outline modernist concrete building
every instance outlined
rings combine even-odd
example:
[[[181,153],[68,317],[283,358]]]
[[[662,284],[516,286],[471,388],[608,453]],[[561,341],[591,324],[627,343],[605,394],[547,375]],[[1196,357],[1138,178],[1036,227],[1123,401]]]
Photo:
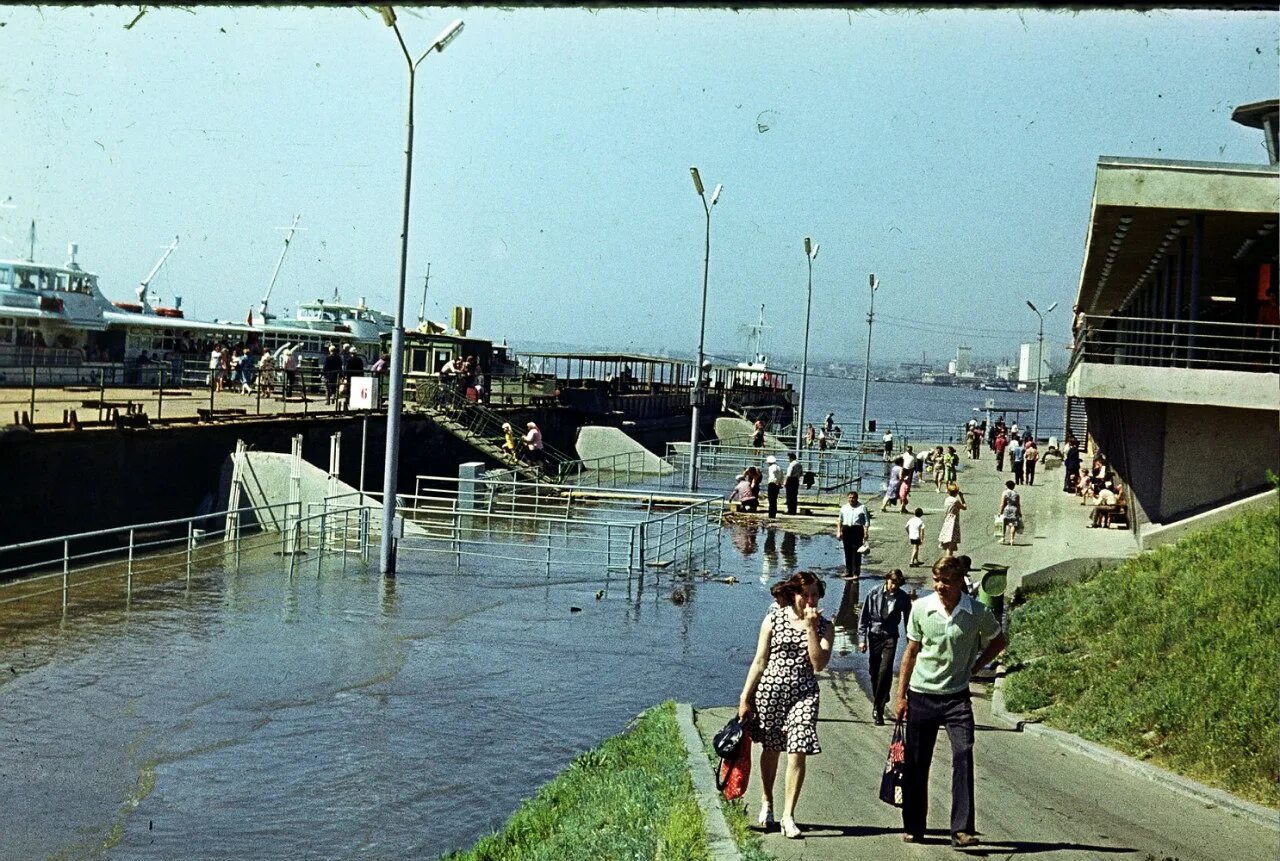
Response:
[[[1233,120],[1265,131],[1270,164],[1242,164],[1103,157],[1098,161],[1089,228],[1075,309],[1073,358],[1067,385],[1067,396],[1084,400],[1089,435],[1129,486],[1135,532],[1160,533],[1154,526],[1175,523],[1258,493],[1267,487],[1267,469],[1280,470],[1280,312],[1277,308],[1277,217],[1280,210],[1280,171],[1276,163],[1276,99],[1237,108]]]

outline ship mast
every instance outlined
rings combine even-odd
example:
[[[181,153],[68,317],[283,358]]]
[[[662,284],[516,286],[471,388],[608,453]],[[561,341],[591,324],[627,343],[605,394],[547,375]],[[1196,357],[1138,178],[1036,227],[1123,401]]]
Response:
[[[288,250],[293,235],[296,230],[306,230],[306,228],[298,228],[297,225],[300,219],[300,215],[295,215],[292,225],[288,228],[275,228],[287,231],[284,241],[284,246],[276,265],[265,293],[260,303],[260,314],[265,324],[276,317],[268,311],[269,298]]]
[[[427,292],[430,278],[430,262],[427,263],[427,271],[424,280],[423,294],[418,317],[419,327],[425,322],[425,312]]]
[[[173,242],[165,248],[161,257],[136,289],[137,297],[144,310],[149,309],[149,304],[147,298],[147,293],[149,285],[165,262],[167,258],[176,248],[180,239],[176,235]]]
[[[754,362],[761,363],[765,363],[764,352],[764,332],[767,327],[764,318],[765,305],[761,303],[759,323],[753,328],[753,336],[755,349],[753,359]]]

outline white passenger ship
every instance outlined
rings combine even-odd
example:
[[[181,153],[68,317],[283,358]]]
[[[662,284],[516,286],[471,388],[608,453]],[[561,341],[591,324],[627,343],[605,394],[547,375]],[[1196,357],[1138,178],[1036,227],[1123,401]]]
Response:
[[[70,244],[68,261],[60,266],[15,259],[0,259],[0,368],[43,366],[72,367],[184,361],[207,358],[213,345],[219,342],[279,353],[286,345],[301,349],[305,358],[320,358],[331,344],[348,344],[371,360],[377,357],[381,336],[394,328],[394,317],[368,307],[362,298],[356,305],[319,299],[298,304],[295,318],[281,319],[262,313],[256,322],[252,310],[244,322],[194,320],[186,317],[177,298],[171,307],[151,305],[148,284],[177,244],[176,238],[145,280],[140,283],[135,302],[111,302],[100,289],[98,275],[82,268],[76,260],[77,245]]]

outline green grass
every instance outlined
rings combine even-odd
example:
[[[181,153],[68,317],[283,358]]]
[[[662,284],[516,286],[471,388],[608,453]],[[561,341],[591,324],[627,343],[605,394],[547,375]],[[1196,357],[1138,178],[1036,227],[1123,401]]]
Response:
[[[1042,716],[1048,723],[1271,807],[1280,807],[1280,774],[1275,753],[1280,749],[1280,708],[1277,654],[1280,634],[1280,506],[1243,515],[1102,572],[1084,582],[1035,593],[1011,614],[1005,693],[1010,710]]]
[[[470,850],[445,856],[453,861],[581,861],[585,859],[660,859],[664,861],[700,861],[709,858],[703,817],[688,773],[687,756],[675,717],[674,704],[669,701],[642,714],[630,729],[577,758],[569,767],[512,814],[502,831],[482,838]]]
[[[722,794],[718,796],[727,825],[744,861],[772,861],[773,857],[764,850],[761,832],[754,830],[748,799],[758,798],[758,792],[752,792],[757,784],[749,784],[747,795],[733,801],[726,801]],[[712,744],[707,741],[704,745],[704,750],[710,762],[713,774],[719,769],[721,761]],[[753,775],[754,779],[759,780],[758,775]]]

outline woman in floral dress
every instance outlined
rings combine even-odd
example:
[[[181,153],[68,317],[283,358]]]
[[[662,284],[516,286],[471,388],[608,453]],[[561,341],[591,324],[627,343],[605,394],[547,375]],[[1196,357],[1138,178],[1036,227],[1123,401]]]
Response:
[[[773,785],[781,752],[788,753],[786,793],[780,824],[783,834],[790,839],[802,836],[794,820],[794,810],[803,784],[807,755],[820,753],[816,727],[819,705],[819,689],[815,674],[825,668],[830,660],[833,642],[833,624],[819,613],[817,605],[824,592],[822,581],[810,572],[800,571],[770,589],[775,601],[761,624],[756,653],[740,698],[739,715],[751,728],[752,737],[762,745],[760,759],[762,802],[758,823],[766,830],[776,824],[773,812]]]

